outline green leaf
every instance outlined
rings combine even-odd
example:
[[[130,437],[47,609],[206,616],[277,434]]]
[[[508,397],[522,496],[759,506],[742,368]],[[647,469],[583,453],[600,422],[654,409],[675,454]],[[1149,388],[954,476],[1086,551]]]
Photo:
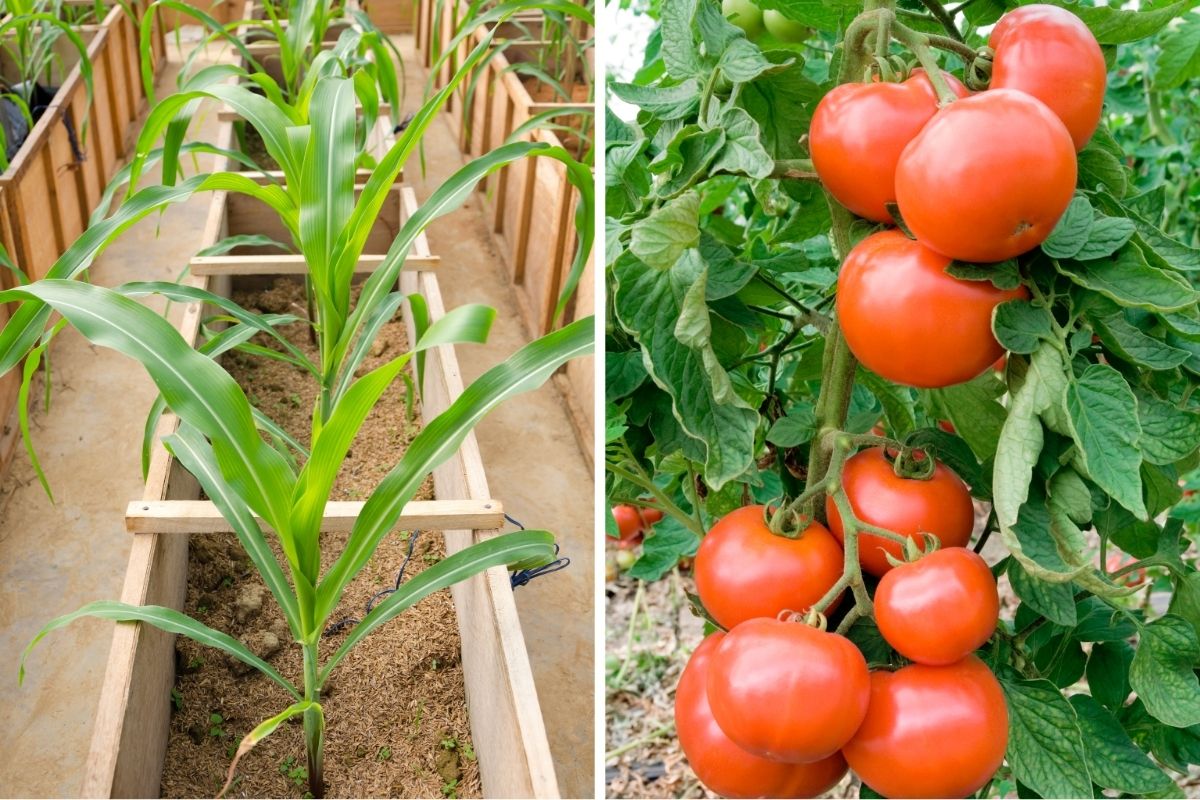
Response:
[[[807,132],[810,115],[809,109],[821,95],[820,88],[804,74],[803,68],[796,63],[779,72],[769,72],[750,83],[742,85],[736,100],[737,105],[745,109],[761,128],[763,147],[776,159],[792,159],[807,156],[799,143]],[[767,58],[777,64],[789,61],[792,55],[788,52],[774,51],[766,54]],[[813,7],[823,6],[820,0],[810,0]]]
[[[1141,443],[1143,456],[1147,462],[1159,465],[1172,464],[1195,452],[1200,445],[1200,414],[1179,408],[1173,404],[1143,392],[1138,397],[1138,419],[1143,432]]]
[[[741,474],[752,464],[759,414],[737,395],[729,375],[717,360],[711,344],[686,345],[676,334],[676,324],[684,311],[684,302],[689,290],[703,277],[703,266],[686,258],[667,271],[651,270],[636,259],[625,255],[614,266],[616,316],[623,328],[631,333],[643,349],[646,367],[654,381],[671,397],[673,417],[688,435],[704,447],[705,479],[716,491]]]
[[[774,64],[767,59],[759,48],[744,38],[739,37],[732,40],[721,55],[718,66],[729,80],[738,83],[747,83],[769,72],[782,70],[785,65]]]
[[[631,236],[630,251],[643,262],[658,270],[669,270],[679,259],[685,250],[697,246],[700,235],[698,224],[699,196],[696,192],[688,192],[662,206],[634,224]]]
[[[686,118],[698,109],[700,100],[700,84],[694,79],[690,78],[677,85],[668,87],[648,87],[629,83],[611,82],[607,85],[617,97],[640,108],[658,119],[666,121]]]
[[[660,52],[668,74],[678,80],[683,80],[698,77],[702,71],[701,59],[696,47],[693,22],[697,6],[696,0],[681,0],[661,5],[661,28],[662,44]]]
[[[268,663],[257,656],[242,643],[225,633],[213,629],[173,609],[154,605],[137,606],[113,601],[99,601],[88,604],[73,612],[56,618],[45,625],[22,652],[19,670],[19,680],[23,682],[25,671],[25,663],[32,650],[47,634],[81,618],[88,617],[125,622],[143,622],[170,633],[184,635],[200,644],[218,649],[258,670],[276,682],[298,701],[302,698],[296,688]]]
[[[1130,42],[1149,37],[1167,25],[1189,5],[1189,0],[1147,7],[1142,10],[1128,10],[1113,6],[1086,6],[1066,0],[1055,0],[1054,4],[1067,7],[1086,23],[1101,44],[1108,45]]]
[[[1104,788],[1135,794],[1161,791],[1173,785],[1172,779],[1152,762],[1142,750],[1137,747],[1114,716],[1093,698],[1083,694],[1075,694],[1068,700],[1076,713],[1087,757],[1087,766],[1093,782]]]
[[[1079,378],[1069,382],[1067,389],[1067,406],[1072,434],[1088,476],[1114,499],[1141,520],[1148,515],[1143,500],[1140,474],[1141,454],[1139,446],[1141,433],[1136,400],[1128,384],[1120,373],[1107,365],[1093,364],[1087,367]]]
[[[1149,265],[1139,249],[1134,244],[1127,244],[1112,257],[1085,262],[1068,261],[1057,262],[1059,270],[1077,284],[1100,293],[1121,305],[1139,307],[1154,311],[1177,311],[1191,307],[1196,301],[1196,293],[1181,276],[1158,269]]]
[[[1161,50],[1156,61],[1153,87],[1155,91],[1168,91],[1180,88],[1185,82],[1200,77],[1200,15],[1194,12],[1183,15],[1183,22],[1157,40]]]
[[[1082,190],[1095,190],[1102,185],[1118,197],[1123,197],[1128,190],[1129,177],[1127,169],[1115,155],[1097,146],[1094,140],[1078,154],[1078,168],[1077,185]]]
[[[884,380],[860,365],[858,373],[858,380],[871,391],[883,406],[890,428],[898,438],[903,438],[916,428],[915,406],[911,389]]]
[[[1174,592],[1169,605],[1168,612],[1189,622],[1200,640],[1200,572],[1189,572],[1188,574],[1176,579]]]
[[[1200,659],[1200,644],[1195,631],[1187,620],[1171,615],[1167,615],[1140,628],[1140,639],[1130,670],[1130,683],[1132,688],[1144,702],[1147,710],[1154,718],[1174,727],[1184,727],[1200,724],[1200,686],[1193,668]]]
[[[1045,253],[1054,258],[1074,258],[1088,241],[1093,224],[1094,211],[1086,196],[1076,195],[1054,228],[1041,246]]]
[[[629,575],[636,579],[652,581],[659,580],[677,564],[680,558],[694,555],[700,543],[700,537],[670,517],[666,517],[655,525],[650,534],[643,540],[642,554],[630,570]]]
[[[968,382],[932,391],[944,416],[951,422],[957,432],[981,461],[989,461],[996,455],[997,447],[1007,415],[1005,408],[997,399],[995,393],[988,388],[985,380],[978,378]]]
[[[809,405],[802,405],[790,410],[787,415],[776,420],[771,427],[766,436],[767,441],[780,447],[789,448],[796,447],[811,440],[816,433],[817,425],[814,409]]]
[[[1088,318],[1092,323],[1096,333],[1107,348],[1125,360],[1152,370],[1171,370],[1186,362],[1190,357],[1190,352],[1172,346],[1147,334],[1129,322],[1124,310],[1112,307],[1110,314],[1089,314]]]
[[[961,280],[980,281],[990,281],[997,289],[1008,290],[1016,289],[1021,284],[1021,278],[1016,259],[1010,259],[992,264],[980,265],[959,261],[952,261],[945,269],[946,273]]]
[[[1009,709],[1009,741],[1007,757],[1014,778],[1037,792],[1039,796],[1049,798],[1092,797],[1092,787],[1079,725],[1074,709],[1054,684],[1046,680],[1020,680],[1009,674],[1000,674],[1000,679]]]
[[[1121,710],[1130,692],[1128,674],[1134,655],[1133,647],[1123,640],[1115,642],[1100,642],[1093,645],[1086,668],[1086,673],[1091,695],[1106,707],[1112,710]]]
[[[724,170],[760,179],[770,176],[774,167],[774,160],[763,146],[760,140],[761,133],[759,124],[744,110],[736,106],[730,106],[724,110],[718,122],[719,128],[725,132],[726,138],[724,146],[713,166],[713,170]]]
[[[762,0],[758,5],[764,9],[772,9],[780,11],[790,19],[816,29],[831,32],[838,32],[856,13],[856,6],[841,2],[823,2],[823,0]]]
[[[993,312],[992,327],[997,339],[1006,350],[1022,354],[1031,354],[1036,350],[1041,342],[1051,340],[1053,321],[1048,311],[1043,307],[1034,305],[1026,300],[1017,299],[1004,302],[998,305]]]
[[[1008,568],[1008,575],[1014,591],[1021,600],[1040,615],[1054,623],[1072,628],[1076,623],[1076,608],[1074,598],[1074,590],[1071,583],[1050,583],[1030,575],[1017,561],[1011,561]]]
[[[1002,531],[1015,525],[1021,507],[1027,499],[1034,466],[1041,451],[1044,439],[1039,415],[1063,401],[1066,389],[1065,366],[1061,352],[1052,344],[1044,342],[1033,354],[1026,379],[1012,396],[1010,408],[997,445],[993,478],[993,494],[997,518]]]
[[[1111,217],[1100,215],[1094,219],[1087,240],[1079,250],[1073,254],[1074,258],[1083,261],[1108,257],[1125,245],[1135,232],[1136,226],[1133,221],[1123,217]]]

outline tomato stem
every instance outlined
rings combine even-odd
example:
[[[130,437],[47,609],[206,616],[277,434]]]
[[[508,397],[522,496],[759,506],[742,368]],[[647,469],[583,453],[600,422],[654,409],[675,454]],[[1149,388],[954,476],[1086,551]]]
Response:
[[[921,0],[922,3],[938,21],[952,38],[959,42],[963,42],[963,38],[951,16],[938,0]]]
[[[957,95],[952,91],[931,48],[931,41],[950,43],[954,41],[947,37],[933,36],[920,33],[896,21],[892,26],[893,36],[912,52],[925,70],[926,74],[938,97],[940,106],[945,106],[957,99]]]
[[[607,465],[608,471],[625,480],[638,486],[651,495],[658,504],[658,508],[671,516],[697,535],[703,537],[706,533],[695,518],[672,501],[642,469],[628,447],[622,443],[626,463],[632,464],[637,472],[627,468],[621,464],[610,461]],[[647,505],[644,500],[639,498],[625,501],[632,505]]]

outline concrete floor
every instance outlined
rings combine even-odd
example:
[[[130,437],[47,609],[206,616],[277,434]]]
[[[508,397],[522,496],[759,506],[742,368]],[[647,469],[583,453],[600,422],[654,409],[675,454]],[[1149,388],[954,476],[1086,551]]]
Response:
[[[139,448],[144,415],[155,394],[152,384],[132,361],[96,347],[69,330],[58,337],[53,353],[53,408],[34,413],[34,439],[58,502],[52,506],[37,483],[27,456],[20,451],[0,488],[0,702],[11,733],[0,755],[0,797],[73,797],[79,794],[92,723],[112,634],[112,623],[84,621],[52,634],[31,657],[24,687],[16,687],[18,655],[43,622],[92,600],[118,597],[128,556],[129,536],[123,529],[125,500],[140,496]],[[549,385],[497,410],[477,430],[492,490],[517,520],[556,532],[572,567],[517,590],[518,605],[564,798],[593,796],[594,558],[592,468],[579,449],[556,388]],[[429,232],[433,250],[444,258],[440,280],[448,308],[466,302],[485,302],[500,310],[489,344],[460,349],[464,378],[469,381],[528,341],[501,263],[484,225],[477,196],[463,209],[439,221]],[[204,195],[131,229],[94,264],[91,280],[107,286],[134,279],[173,279],[197,247],[210,199]],[[426,142],[428,173],[423,179],[414,163],[408,172],[422,199],[463,161],[445,120],[439,118]],[[407,57],[410,98],[419,98],[423,79],[406,37],[400,43]],[[197,136],[215,133],[215,114],[192,127]]]

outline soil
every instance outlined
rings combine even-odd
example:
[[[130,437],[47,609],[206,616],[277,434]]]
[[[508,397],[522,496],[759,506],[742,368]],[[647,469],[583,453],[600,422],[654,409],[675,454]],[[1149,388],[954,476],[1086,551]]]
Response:
[[[276,171],[280,169],[279,163],[268,152],[262,138],[257,129],[247,123],[244,127],[240,149],[245,155],[256,163],[263,171]]]
[[[535,103],[550,103],[563,102],[562,96],[547,84],[533,77],[522,77],[522,83]],[[564,148],[575,158],[582,158],[582,143],[579,136],[566,130],[555,130]],[[572,128],[580,128],[585,118],[578,115],[565,115],[554,119],[550,122]],[[589,103],[589,89],[586,85],[576,84],[571,89],[573,103]]]
[[[470,735],[455,613],[449,592],[444,590],[426,599],[363,642],[337,667],[322,696],[326,717],[325,778],[329,797],[480,797],[481,784]],[[216,651],[179,636],[173,716],[161,789],[163,797],[213,796],[222,786],[236,745],[256,724],[289,705],[290,697],[271,680]],[[243,640],[287,677],[298,683],[302,673],[300,648],[292,645],[284,618],[234,537],[212,535],[191,537],[186,613]],[[335,485],[332,499],[364,499],[400,456],[421,426],[407,420],[404,382],[395,383],[368,418]],[[310,375],[277,360],[232,353],[224,363],[252,400],[294,436],[308,445],[311,408],[318,389]],[[298,718],[282,726],[240,762],[230,797],[301,797],[307,790],[302,726]],[[409,549],[409,533],[389,536],[347,591],[332,620],[362,616],[367,600],[393,583]],[[301,283],[282,279],[265,291],[234,294],[234,299],[249,310],[303,314],[304,297]],[[407,349],[407,331],[399,318],[385,326],[364,367],[370,370]],[[430,531],[418,535],[404,576],[415,575],[444,556],[442,538]],[[295,324],[282,329],[289,340],[315,357],[305,325]],[[322,534],[324,569],[345,543],[345,534]],[[321,658],[328,658],[346,636],[345,630],[322,639]],[[432,498],[432,485],[428,481],[417,498]]]

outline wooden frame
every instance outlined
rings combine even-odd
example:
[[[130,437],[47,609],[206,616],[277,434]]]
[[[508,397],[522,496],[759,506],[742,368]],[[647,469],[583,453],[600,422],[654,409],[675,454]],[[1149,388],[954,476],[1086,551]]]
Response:
[[[507,571],[500,566],[451,587],[460,629],[469,715],[485,796],[558,798],[556,777]],[[97,715],[82,794],[91,797],[154,797],[159,789],[169,727],[169,704],[174,672],[174,638],[141,623],[116,625]],[[177,533],[182,529],[221,529],[209,504],[199,502],[199,485],[160,445],[154,451],[142,500],[130,505],[129,526],[137,527],[121,600],[133,604],[163,604],[182,609],[186,585],[188,536]],[[435,502],[407,506],[406,511],[436,516],[435,525],[463,525],[444,534],[448,554],[496,532],[472,529],[476,524],[497,525],[498,502],[491,499],[476,439],[470,433],[456,454],[434,472]],[[410,365],[423,391],[422,415],[427,419],[448,407],[463,389],[454,347],[440,346],[427,351],[422,374],[416,374],[416,359]],[[234,194],[215,192],[201,245],[209,246],[261,217],[235,222]],[[402,271],[400,289],[423,295],[432,320],[446,313],[434,273]],[[194,303],[185,310],[178,329],[189,342],[198,340],[202,310]],[[230,289],[230,277],[191,275],[186,280],[190,285],[226,292]],[[354,503],[326,508],[330,526],[347,525]],[[178,419],[166,414],[156,430],[160,438],[173,430]],[[232,143],[232,127],[226,124],[217,138],[220,147]],[[412,314],[406,314],[412,337]],[[406,214],[414,209],[402,202]]]
[[[416,7],[414,0],[359,0],[358,4],[361,9],[367,13],[372,23],[382,32],[386,34],[393,34],[406,33],[414,30]]]

